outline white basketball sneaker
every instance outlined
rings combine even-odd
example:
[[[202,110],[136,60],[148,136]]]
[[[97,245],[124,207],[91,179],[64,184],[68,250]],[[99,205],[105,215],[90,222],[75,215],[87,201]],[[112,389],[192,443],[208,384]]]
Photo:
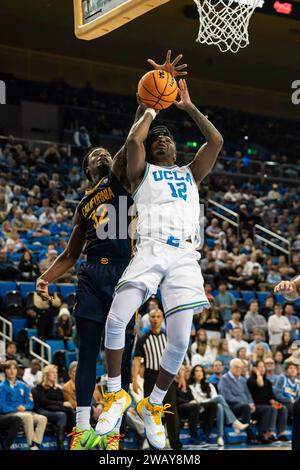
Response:
[[[114,430],[121,422],[122,416],[130,406],[132,402],[130,395],[124,390],[122,389],[118,392],[103,393],[104,408],[98,420],[96,427],[96,432],[101,435],[107,434]]]
[[[172,406],[169,404],[162,405],[150,404],[149,397],[142,399],[137,405],[136,408],[138,414],[144,422],[145,426],[146,437],[151,445],[157,449],[161,449],[165,448],[166,443],[166,439],[164,427],[161,421],[162,413],[173,413],[166,410]]]

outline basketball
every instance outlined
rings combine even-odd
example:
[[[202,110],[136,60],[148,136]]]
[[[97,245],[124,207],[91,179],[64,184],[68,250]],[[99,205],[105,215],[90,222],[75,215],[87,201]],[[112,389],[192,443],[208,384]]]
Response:
[[[138,87],[138,94],[142,102],[152,108],[159,110],[165,109],[173,104],[177,96],[178,92],[178,88],[177,83],[174,77],[169,73],[163,70],[152,70],[144,75],[139,82]]]

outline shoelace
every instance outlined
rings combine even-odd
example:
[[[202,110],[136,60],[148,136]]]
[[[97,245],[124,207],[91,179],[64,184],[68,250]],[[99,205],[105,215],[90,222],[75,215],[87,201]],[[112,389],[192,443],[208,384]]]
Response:
[[[118,450],[118,444],[121,439],[123,439],[124,435],[125,434],[116,434],[116,435],[109,437],[106,448],[107,447],[110,446],[113,444],[115,444],[115,449]]]
[[[161,414],[164,413],[174,414],[174,413],[170,411],[166,411],[171,407],[171,404],[167,403],[164,405],[152,405],[151,404],[152,408],[151,412],[153,416],[153,419],[156,425],[160,425],[161,423]]]
[[[80,442],[81,437],[84,431],[83,430],[79,431],[74,431],[67,435],[67,437],[71,437],[70,449],[71,448],[75,445],[79,444]]]
[[[103,387],[104,386],[101,386],[101,390],[103,398],[104,404],[103,412],[104,411],[108,411],[112,405],[115,400],[115,395],[117,395],[113,392],[105,393]]]

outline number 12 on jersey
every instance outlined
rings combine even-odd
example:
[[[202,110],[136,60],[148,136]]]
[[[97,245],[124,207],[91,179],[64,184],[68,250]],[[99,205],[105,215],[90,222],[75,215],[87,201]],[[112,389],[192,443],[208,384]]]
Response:
[[[176,183],[174,184],[169,182],[167,183],[171,189],[172,195],[172,197],[177,198],[182,198],[185,202],[187,198],[186,192],[187,190],[187,186],[185,182]]]

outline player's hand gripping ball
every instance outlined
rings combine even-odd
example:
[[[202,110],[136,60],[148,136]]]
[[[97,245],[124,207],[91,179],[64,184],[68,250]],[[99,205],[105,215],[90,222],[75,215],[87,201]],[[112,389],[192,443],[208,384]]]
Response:
[[[178,88],[177,83],[174,77],[169,73],[163,70],[152,70],[144,75],[141,79],[138,85],[138,94],[141,101],[146,105],[155,109],[160,110],[165,109],[172,105],[176,99],[178,92]]]

